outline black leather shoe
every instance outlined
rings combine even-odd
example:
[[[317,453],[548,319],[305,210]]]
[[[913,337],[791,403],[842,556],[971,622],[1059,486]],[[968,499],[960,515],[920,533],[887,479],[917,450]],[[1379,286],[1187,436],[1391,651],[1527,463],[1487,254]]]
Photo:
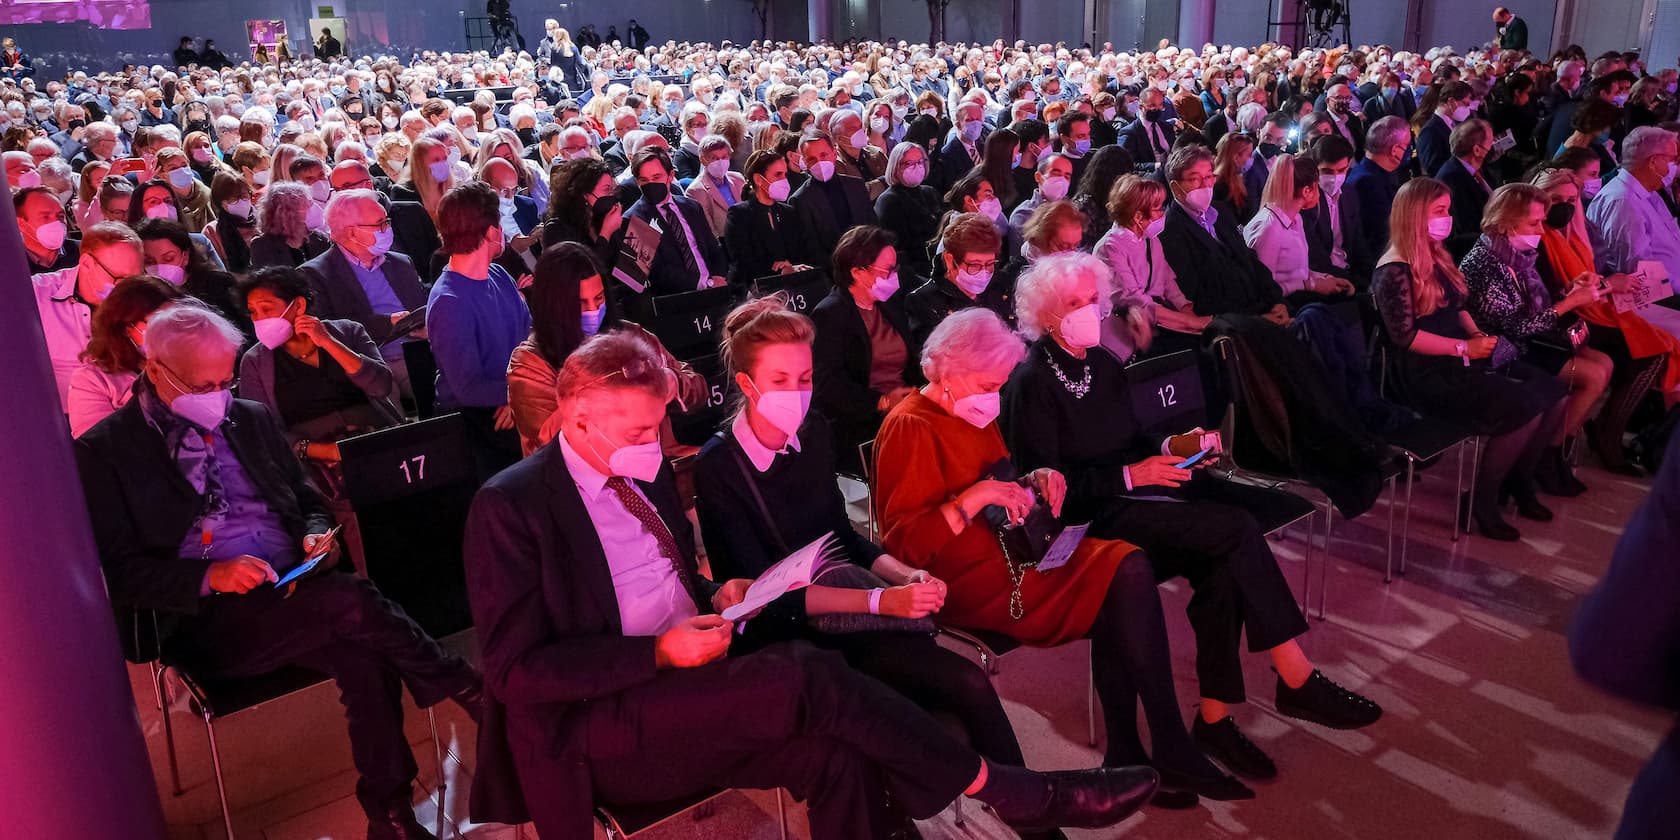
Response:
[[[1167,810],[1187,810],[1200,804],[1200,797],[1195,793],[1184,790],[1170,790],[1163,787],[1157,790],[1148,803],[1152,807]]]
[[[1367,698],[1341,686],[1316,670],[1300,688],[1290,688],[1280,676],[1277,682],[1276,708],[1278,712],[1287,716],[1316,723],[1334,729],[1344,730],[1361,728],[1377,721],[1382,715],[1382,708]]]
[[[370,819],[366,840],[437,840],[436,836],[418,821],[411,808],[406,806],[390,809],[383,817]]]
[[[1460,527],[1467,533],[1474,532],[1491,539],[1510,542],[1520,540],[1520,531],[1504,520],[1497,508],[1485,504],[1477,507],[1473,512],[1470,510],[1468,493],[1461,497],[1459,512]],[[1474,528],[1470,527],[1473,521]]]
[[[1189,793],[1215,801],[1239,801],[1253,799],[1255,795],[1254,791],[1232,776],[1225,774],[1218,774],[1214,776],[1195,776],[1176,770],[1160,769],[1161,785],[1163,789],[1183,793]]]
[[[1552,511],[1540,502],[1536,496],[1530,495],[1526,497],[1516,496],[1516,508],[1519,515],[1526,519],[1542,522],[1550,522],[1555,518]]]
[[[1191,733],[1197,745],[1210,757],[1222,764],[1233,774],[1249,779],[1268,780],[1276,778],[1278,772],[1275,764],[1269,756],[1242,733],[1230,715],[1216,723],[1207,723],[1198,713]]]
[[[1097,768],[1088,770],[1047,772],[1041,774],[1050,787],[1048,801],[1034,813],[1008,813],[994,806],[994,810],[1005,823],[1018,831],[1060,828],[1096,829],[1111,826],[1125,819],[1146,804],[1159,786],[1159,779],[1154,769],[1144,766],[1119,768]]]

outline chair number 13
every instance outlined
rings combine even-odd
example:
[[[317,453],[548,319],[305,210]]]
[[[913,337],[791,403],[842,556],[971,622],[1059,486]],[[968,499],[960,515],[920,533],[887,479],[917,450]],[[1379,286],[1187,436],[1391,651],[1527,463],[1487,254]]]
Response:
[[[404,475],[406,483],[412,484],[417,480],[424,481],[425,456],[421,454],[399,462],[399,468]],[[411,463],[413,467],[411,472]]]

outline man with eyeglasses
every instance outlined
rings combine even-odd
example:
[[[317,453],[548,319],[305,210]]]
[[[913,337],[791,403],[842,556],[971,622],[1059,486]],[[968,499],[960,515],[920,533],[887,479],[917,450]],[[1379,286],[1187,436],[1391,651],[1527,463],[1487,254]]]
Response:
[[[338,553],[325,500],[304,475],[272,412],[260,403],[232,399],[235,359],[244,337],[231,323],[205,307],[183,302],[158,311],[146,322],[145,365],[132,400],[77,439],[76,456],[97,547],[112,601],[124,610],[156,611],[161,660],[199,678],[253,677],[293,665],[324,672],[336,681],[346,712],[353,761],[360,777],[354,789],[369,821],[369,840],[418,840],[433,837],[417,820],[410,804],[416,765],[404,732],[401,692],[405,684],[421,709],[453,699],[477,720],[482,703],[482,683],[472,666],[445,651],[368,581],[337,571]],[[313,558],[320,562],[283,587],[278,581]]]
[[[66,410],[71,373],[81,365],[80,356],[91,338],[92,313],[119,281],[139,275],[143,267],[143,250],[138,236],[125,224],[103,221],[84,230],[78,263],[62,270],[38,274],[31,278],[37,306],[62,407]]]
[[[326,225],[334,247],[299,267],[315,292],[317,317],[351,319],[363,325],[378,346],[405,399],[413,396],[402,348],[403,342],[420,334],[395,332],[396,325],[427,302],[427,293],[414,266],[406,255],[391,250],[394,237],[391,220],[369,180],[365,167],[348,161],[334,171],[333,179],[348,187],[334,193],[325,210]]]

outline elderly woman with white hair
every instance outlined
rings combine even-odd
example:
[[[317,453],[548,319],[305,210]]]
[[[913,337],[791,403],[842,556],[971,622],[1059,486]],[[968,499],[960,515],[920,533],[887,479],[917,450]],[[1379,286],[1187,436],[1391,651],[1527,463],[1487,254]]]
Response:
[[[281,266],[295,268],[325,252],[332,244],[322,232],[309,228],[307,221],[312,201],[309,188],[301,184],[287,181],[271,184],[264,192],[256,208],[256,223],[258,234],[250,243],[251,257],[249,267],[253,269],[269,266]]]
[[[931,168],[926,150],[916,143],[901,142],[895,146],[887,159],[884,177],[886,187],[875,200],[874,207],[881,226],[894,234],[898,242],[905,245],[900,254],[900,272],[909,281],[906,287],[913,289],[933,276],[929,246],[939,235],[939,223],[942,210],[939,192],[927,184]]]
[[[1278,676],[1276,708],[1284,714],[1344,730],[1371,724],[1382,712],[1374,703],[1335,684],[1314,668],[1294,639],[1308,629],[1259,525],[1245,507],[1264,500],[1265,492],[1195,475],[1189,466],[1199,454],[1204,465],[1219,453],[1219,435],[1197,428],[1164,438],[1147,432],[1135,413],[1125,368],[1108,353],[1095,352],[1113,296],[1110,269],[1100,257],[1075,252],[1038,259],[1019,279],[1016,290],[1017,322],[1022,333],[1033,340],[1024,363],[1016,367],[1002,393],[1002,425],[1014,462],[1024,469],[1052,469],[1067,477],[1066,514],[1071,521],[1091,522],[1091,536],[1128,541],[1147,551],[1157,580],[1184,576],[1195,591],[1187,612],[1197,640],[1197,667],[1202,697],[1194,734],[1203,748],[1238,775],[1266,780],[1277,775],[1273,761],[1239,732],[1227,706],[1246,701],[1237,642],[1246,631],[1251,652],[1268,651]]]
[[[921,365],[929,383],[903,400],[884,420],[875,448],[876,503],[886,549],[903,563],[930,573],[949,587],[940,620],[954,627],[1002,633],[1027,645],[1048,647],[1083,638],[1092,640],[1092,671],[1108,734],[1104,767],[1150,763],[1160,772],[1163,792],[1155,800],[1162,807],[1191,807],[1200,793],[1221,799],[1249,798],[1253,792],[1218,769],[1195,747],[1180,717],[1162,608],[1149,560],[1127,542],[1083,537],[1066,565],[1045,572],[1005,553],[993,520],[1000,515],[1017,524],[1036,506],[1060,517],[1070,487],[1061,472],[1042,468],[1017,476],[1009,466],[1012,457],[995,422],[1004,385],[1026,350],[996,314],[981,307],[954,313],[934,329],[922,350]],[[1143,749],[1135,721],[1140,697],[1151,734],[1151,752]]]

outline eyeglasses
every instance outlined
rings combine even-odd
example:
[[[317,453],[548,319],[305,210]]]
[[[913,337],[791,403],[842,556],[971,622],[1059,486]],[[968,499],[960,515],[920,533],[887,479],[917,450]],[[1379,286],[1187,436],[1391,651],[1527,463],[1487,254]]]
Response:
[[[661,363],[643,360],[637,360],[588,382],[579,391],[598,386],[613,378],[622,376],[627,384],[635,386],[652,386],[657,378],[665,383],[667,393],[674,389],[676,384],[676,376],[670,369]]]
[[[984,271],[994,271],[998,263],[996,259],[989,261],[965,261],[960,263],[961,268],[971,274],[978,273]]]
[[[373,228],[380,231],[389,230],[392,226],[390,218],[386,217],[375,223],[363,223],[351,225],[352,227],[367,228]]]
[[[164,372],[171,385],[185,394],[200,395],[236,389],[241,379],[236,375],[226,380],[207,386],[196,388],[189,387],[182,383],[177,375],[165,364],[160,361],[159,366]]]

